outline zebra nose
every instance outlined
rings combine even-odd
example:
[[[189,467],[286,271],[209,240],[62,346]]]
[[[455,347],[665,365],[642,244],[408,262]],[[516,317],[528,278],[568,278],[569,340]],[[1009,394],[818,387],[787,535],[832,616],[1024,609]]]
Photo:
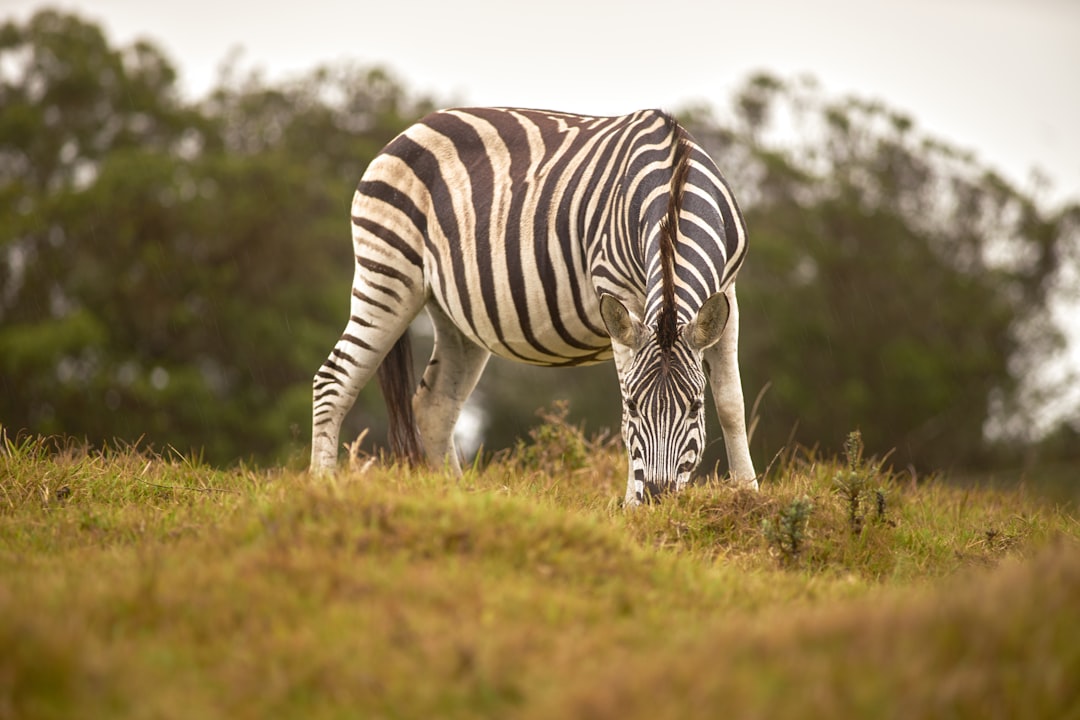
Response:
[[[657,503],[661,501],[663,495],[670,493],[675,486],[674,483],[649,481],[643,481],[643,490],[637,493],[638,500],[643,503],[648,504]]]

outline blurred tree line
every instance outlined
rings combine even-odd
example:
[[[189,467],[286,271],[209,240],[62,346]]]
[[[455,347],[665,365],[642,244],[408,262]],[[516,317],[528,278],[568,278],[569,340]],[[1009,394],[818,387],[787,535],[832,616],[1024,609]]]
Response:
[[[0,423],[9,431],[67,434],[97,442],[121,440],[202,453],[211,462],[305,460],[310,427],[310,379],[345,325],[352,267],[347,210],[356,181],[381,147],[436,103],[413,95],[384,70],[346,66],[322,67],[294,81],[269,85],[254,74],[224,73],[211,95],[193,103],[179,96],[175,66],[149,42],[114,49],[99,27],[77,16],[42,10],[25,23],[0,26]],[[1059,392],[1036,371],[1063,343],[1049,311],[1066,293],[1080,256],[1080,207],[1075,202],[1051,211],[959,151],[921,135],[910,119],[878,103],[828,100],[811,82],[787,82],[763,75],[750,78],[736,95],[725,122],[709,107],[688,108],[680,115],[725,171],[743,205],[751,235],[751,254],[739,278],[744,387],[750,404],[758,397],[753,451],[761,469],[780,448],[795,442],[833,450],[857,427],[872,453],[895,449],[894,462],[922,467],[979,466],[1034,441],[1042,394]],[[590,430],[618,426],[619,399],[613,366],[548,371],[493,360],[474,398],[475,416],[487,419],[483,440],[488,450],[511,445],[536,423],[535,410],[563,398]],[[385,415],[373,382],[349,418],[344,439],[370,425],[378,439]],[[1058,426],[1047,447],[1068,453],[1080,428],[1075,418]],[[713,456],[722,459],[719,429],[712,427]]]

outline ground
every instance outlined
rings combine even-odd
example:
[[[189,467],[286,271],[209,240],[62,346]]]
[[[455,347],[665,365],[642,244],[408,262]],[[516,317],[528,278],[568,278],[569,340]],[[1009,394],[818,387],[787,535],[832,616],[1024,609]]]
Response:
[[[459,479],[360,459],[331,479],[317,480],[299,471],[209,468],[183,457],[130,450],[88,451],[38,439],[6,442],[0,450],[0,685],[0,717],[304,718],[491,717],[1080,717],[1080,544],[1076,515],[1017,489],[958,488],[938,479],[896,474],[855,453],[837,461],[794,452],[774,463],[759,493],[733,490],[714,477],[656,505],[625,511],[619,504],[626,462],[618,447],[585,440],[577,430],[557,423],[539,428],[532,441]]]

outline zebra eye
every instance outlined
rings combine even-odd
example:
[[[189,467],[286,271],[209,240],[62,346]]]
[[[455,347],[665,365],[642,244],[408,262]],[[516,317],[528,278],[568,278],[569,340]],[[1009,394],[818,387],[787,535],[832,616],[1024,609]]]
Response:
[[[697,415],[701,411],[703,406],[703,402],[699,399],[693,401],[689,409],[691,415]]]
[[[639,414],[637,403],[632,399],[628,399],[626,402],[626,406],[627,410],[631,417],[637,418]]]

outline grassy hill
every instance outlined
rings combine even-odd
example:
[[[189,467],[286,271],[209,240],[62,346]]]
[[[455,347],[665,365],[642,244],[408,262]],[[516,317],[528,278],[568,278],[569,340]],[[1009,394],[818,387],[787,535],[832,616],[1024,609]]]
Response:
[[[660,504],[625,512],[619,505],[625,474],[621,453],[554,421],[536,431],[535,442],[459,479],[353,459],[352,468],[325,482],[294,471],[216,470],[180,457],[125,450],[54,449],[46,440],[4,441],[0,451],[0,718],[396,718],[1033,717],[1080,718],[1080,522],[1021,490],[959,489],[938,481],[891,474],[862,459],[854,441],[845,460],[799,457],[775,463],[757,495],[706,482]]]

